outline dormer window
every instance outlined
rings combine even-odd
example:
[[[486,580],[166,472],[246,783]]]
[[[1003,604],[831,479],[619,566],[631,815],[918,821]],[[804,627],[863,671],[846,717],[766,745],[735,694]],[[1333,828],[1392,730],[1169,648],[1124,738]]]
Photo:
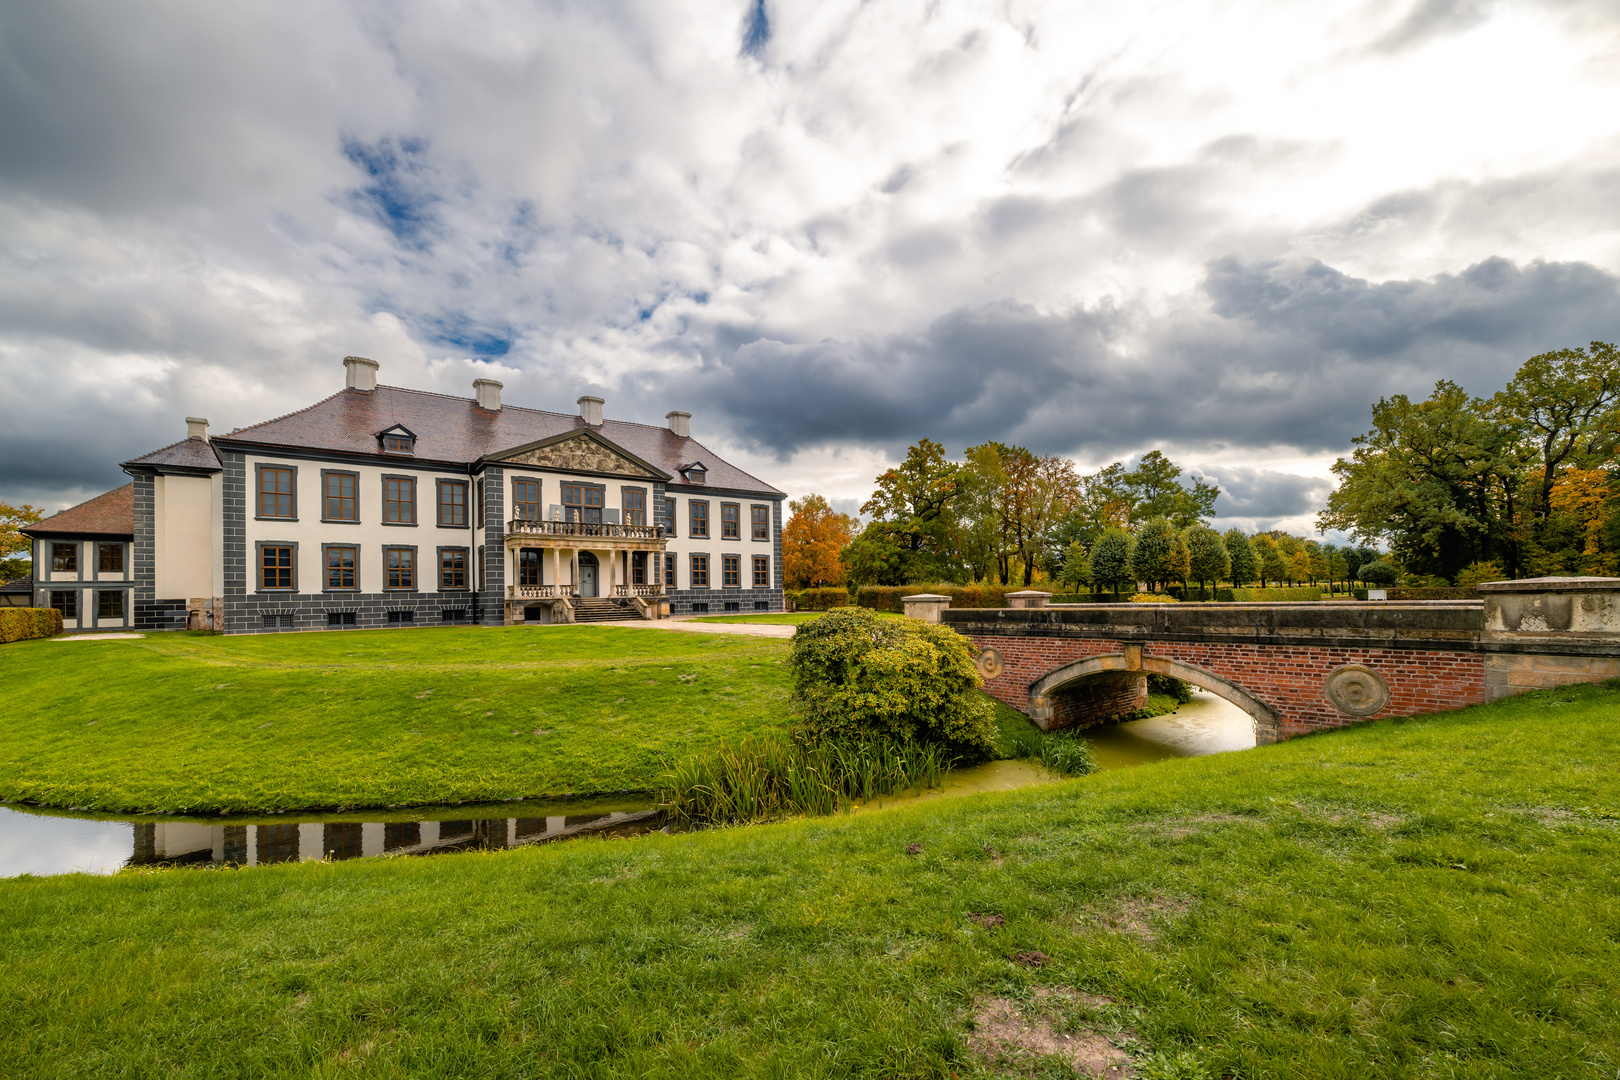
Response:
[[[403,426],[396,424],[378,434],[380,438],[384,452],[391,453],[409,454],[414,452],[415,435]]]
[[[680,471],[688,483],[696,485],[705,484],[707,472],[706,467],[701,461],[682,466]]]

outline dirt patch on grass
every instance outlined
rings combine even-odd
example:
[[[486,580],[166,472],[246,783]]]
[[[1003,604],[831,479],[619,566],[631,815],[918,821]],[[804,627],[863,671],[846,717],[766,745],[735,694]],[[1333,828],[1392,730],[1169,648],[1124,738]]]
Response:
[[[1173,897],[1155,896],[1146,898],[1138,897],[1122,897],[1106,905],[1088,908],[1077,916],[1077,921],[1087,927],[1100,927],[1111,932],[1133,936],[1149,944],[1157,942],[1159,928],[1164,924],[1182,916],[1192,909],[1190,902]]]
[[[1066,988],[1039,988],[1034,1002],[1020,1002],[1003,996],[981,1000],[972,1017],[973,1029],[968,1040],[970,1050],[983,1064],[994,1069],[1029,1074],[1054,1057],[1084,1077],[1123,1078],[1135,1076],[1130,1056],[1108,1035],[1094,1028],[1080,1027],[1065,1031],[1052,1013],[1063,1006],[1082,1005],[1093,1009],[1112,1004],[1111,999]],[[1132,1034],[1126,1031],[1119,1033],[1129,1040]]]

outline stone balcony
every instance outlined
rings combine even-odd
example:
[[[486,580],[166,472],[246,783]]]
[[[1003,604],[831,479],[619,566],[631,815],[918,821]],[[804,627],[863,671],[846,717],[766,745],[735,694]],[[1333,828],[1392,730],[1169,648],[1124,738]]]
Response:
[[[507,522],[505,543],[508,548],[529,547],[600,550],[663,551],[666,539],[662,525],[631,525],[612,523],[592,523],[576,521],[549,521],[520,519]]]

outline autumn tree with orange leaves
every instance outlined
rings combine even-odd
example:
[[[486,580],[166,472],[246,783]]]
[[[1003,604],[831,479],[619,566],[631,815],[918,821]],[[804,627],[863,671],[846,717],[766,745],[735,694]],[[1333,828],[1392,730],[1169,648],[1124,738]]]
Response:
[[[857,521],[852,516],[834,511],[821,495],[811,494],[789,502],[790,516],[782,532],[784,577],[788,588],[797,589],[844,584],[847,574],[838,554],[853,540]]]

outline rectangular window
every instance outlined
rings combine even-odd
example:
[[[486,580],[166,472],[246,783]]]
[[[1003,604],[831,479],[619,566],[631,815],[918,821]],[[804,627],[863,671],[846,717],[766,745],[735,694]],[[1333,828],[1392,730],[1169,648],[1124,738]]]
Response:
[[[265,590],[289,590],[293,588],[293,548],[289,546],[264,545],[260,551],[260,589]]]
[[[384,445],[385,451],[390,452],[410,453],[413,449],[413,441],[409,436],[389,434],[384,437]]]
[[[536,521],[541,520],[541,486],[539,480],[523,479],[513,479],[513,520],[521,520]]]
[[[770,540],[769,507],[756,505],[751,507],[752,539],[758,541]]]
[[[478,589],[483,591],[486,587],[485,548],[481,545],[477,550],[477,573]]]
[[[757,557],[753,557],[753,586],[757,588],[769,587],[770,583],[769,566],[769,561],[767,557]]]
[[[352,547],[327,547],[326,552],[326,589],[331,590],[348,590],[357,588],[357,549]]]
[[[724,555],[723,560],[723,587],[740,587],[740,557],[735,555]]]
[[[438,498],[438,524],[442,527],[464,527],[468,524],[467,513],[467,486],[465,482],[440,480],[437,484]]]
[[[73,543],[52,543],[52,572],[64,572],[77,573],[77,565],[78,545]]]
[[[358,482],[357,473],[327,472],[324,475],[324,503],[326,520],[335,521],[358,522],[357,486]]]
[[[328,612],[327,617],[327,625],[331,628],[353,627],[357,625],[357,614],[353,612]]]
[[[384,477],[384,522],[391,524],[415,524],[414,494],[415,488],[415,479],[410,477]]]
[[[384,549],[385,558],[387,589],[415,589],[414,564],[414,549],[391,547]]]
[[[102,619],[122,619],[124,612],[124,593],[120,590],[103,590],[97,592],[97,618]]]
[[[50,606],[62,613],[63,619],[77,619],[78,591],[52,591],[51,596]]]
[[[673,590],[676,586],[676,558],[672,553],[664,556],[665,567],[664,565],[665,584],[666,588]]]
[[[645,552],[633,552],[631,556],[631,583],[635,585],[647,585],[647,562],[649,555]]]
[[[689,535],[694,538],[705,538],[709,537],[708,503],[704,501],[692,500],[689,503],[689,514],[690,520]]]
[[[459,590],[467,588],[467,550],[458,548],[442,550],[440,554],[441,569],[440,589],[445,590]]]
[[[566,519],[589,524],[601,524],[604,495],[604,488],[564,484],[562,488],[562,496]]]
[[[664,499],[665,512],[663,524],[667,535],[673,537],[677,535],[676,525],[677,503],[673,497]]]
[[[293,518],[293,470],[283,468],[260,467],[259,515],[262,518]]]
[[[627,525],[646,526],[646,495],[644,491],[631,489],[623,492],[623,523]]]
[[[475,489],[474,528],[484,528],[485,482],[483,478],[479,478],[476,483]]]
[[[410,623],[414,622],[414,611],[389,611],[387,614],[387,622],[394,624]]]
[[[691,562],[690,584],[692,588],[708,587],[708,557],[701,555],[692,555]]]
[[[520,586],[540,586],[542,571],[541,561],[542,551],[535,549],[520,549],[518,564]]]
[[[98,549],[98,555],[99,573],[122,573],[124,568],[124,548],[122,544],[99,544]]]
[[[728,539],[733,540],[740,539],[740,505],[731,503],[723,503],[721,507],[722,511],[722,539]]]

